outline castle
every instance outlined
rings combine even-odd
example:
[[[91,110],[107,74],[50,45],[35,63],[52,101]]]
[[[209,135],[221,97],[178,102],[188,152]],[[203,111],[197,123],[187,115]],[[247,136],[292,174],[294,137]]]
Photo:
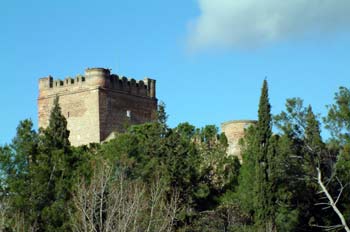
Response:
[[[124,77],[120,77],[115,74],[111,74],[109,69],[101,68],[89,68],[85,70],[85,75],[79,75],[74,78],[69,77],[63,80],[55,80],[50,76],[39,79],[39,91],[38,104],[39,126],[44,128],[48,126],[50,114],[54,99],[58,96],[63,115],[66,117],[68,124],[68,130],[70,130],[70,141],[73,146],[77,146],[92,143],[99,143],[113,137],[114,132],[122,132],[126,124],[140,124],[151,121],[155,118],[157,109],[156,86],[156,81],[152,79],[146,78],[138,81]],[[241,161],[241,155],[239,141],[244,135],[245,128],[256,123],[255,121],[245,120],[222,123],[221,128],[228,138],[228,154],[237,156]]]
[[[87,68],[84,75],[79,75],[74,78],[69,77],[63,80],[55,80],[50,76],[39,79],[38,116],[39,114],[39,126],[44,128],[48,126],[50,114],[54,99],[58,96],[63,115],[66,117],[68,130],[70,130],[70,141],[73,146],[77,146],[92,143],[98,143],[104,141],[113,135],[114,132],[119,132],[123,130],[126,124],[141,124],[153,120],[155,117],[157,108],[156,87],[156,81],[152,79],[146,78],[138,81],[124,77],[120,77],[115,74],[111,74],[109,69],[101,68]]]

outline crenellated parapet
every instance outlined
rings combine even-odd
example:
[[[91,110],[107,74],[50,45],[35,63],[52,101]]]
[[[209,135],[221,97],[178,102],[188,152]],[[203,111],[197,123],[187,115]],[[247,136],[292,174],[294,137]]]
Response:
[[[111,74],[110,69],[100,68],[87,68],[84,75],[79,75],[73,78],[72,77],[68,77],[63,80],[55,79],[50,76],[39,79],[39,91],[45,95],[56,94],[69,91],[83,89],[99,88],[106,89],[114,90],[120,92],[124,92],[128,94],[145,97],[156,98],[156,81],[152,79],[148,78],[141,80],[129,79],[125,77],[121,77],[115,74]]]

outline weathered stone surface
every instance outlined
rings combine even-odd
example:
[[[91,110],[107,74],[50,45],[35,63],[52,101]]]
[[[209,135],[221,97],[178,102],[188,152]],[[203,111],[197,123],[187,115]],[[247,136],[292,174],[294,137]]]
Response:
[[[223,133],[225,133],[226,136],[228,140],[228,146],[229,144],[228,151],[228,155],[233,155],[238,157],[241,162],[242,162],[242,158],[241,149],[239,143],[240,139],[244,138],[245,133],[245,129],[257,123],[257,121],[251,120],[234,120],[236,121],[231,121],[222,123],[221,125],[221,129]]]
[[[99,143],[112,136],[113,132],[121,132],[124,128],[125,124],[137,124],[150,121],[155,118],[155,114],[157,109],[157,100],[155,94],[155,80],[147,78],[142,81],[130,80],[124,77],[120,78],[116,75],[110,74],[110,70],[101,68],[86,69],[84,76],[78,76],[75,78],[67,78],[63,81],[59,80],[55,80],[50,76],[39,80],[38,114],[39,118],[39,127],[47,127],[54,98],[58,96],[62,111],[68,122],[68,128],[70,131],[70,140],[73,146],[77,146],[94,142]]]

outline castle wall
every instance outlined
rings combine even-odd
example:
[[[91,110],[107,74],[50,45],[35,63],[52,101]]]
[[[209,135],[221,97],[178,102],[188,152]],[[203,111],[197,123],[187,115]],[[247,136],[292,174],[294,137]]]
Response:
[[[50,114],[55,97],[59,95],[59,103],[62,110],[62,114],[67,118],[67,127],[70,132],[70,136],[69,139],[72,145],[79,146],[79,145],[88,144],[92,142],[100,142],[99,118],[98,99],[98,89],[88,89],[77,91],[65,91],[58,94],[56,93],[38,99],[39,113],[39,127],[46,128],[48,125]]]
[[[155,80],[147,78],[139,81],[118,76],[114,74],[110,75],[110,70],[102,68],[94,68],[90,69],[86,69],[84,77],[80,75],[74,78],[69,77],[63,80],[54,80],[51,76],[39,79],[39,93],[38,104],[39,126],[44,128],[48,126],[50,114],[53,105],[53,101],[56,96],[59,96],[59,101],[63,114],[67,120],[70,133],[70,140],[72,145],[77,146],[94,142],[100,142],[109,137],[112,132],[122,131],[125,123],[134,124],[143,123],[152,120],[157,109],[157,100],[155,94]]]
[[[228,149],[227,154],[237,156],[242,163],[242,159],[241,148],[239,144],[240,139],[244,138],[245,134],[245,129],[249,128],[248,127],[256,124],[256,121],[252,120],[239,120],[235,121],[231,121],[227,122],[221,124],[221,129],[223,133],[225,133],[226,136],[228,140]]]
[[[100,93],[100,118],[101,140],[102,142],[104,140],[114,132],[119,131],[119,132],[124,130],[126,125],[137,124],[141,124],[149,121],[155,118],[157,107],[157,100],[152,98],[138,96],[115,91],[110,89],[101,89],[99,95]]]

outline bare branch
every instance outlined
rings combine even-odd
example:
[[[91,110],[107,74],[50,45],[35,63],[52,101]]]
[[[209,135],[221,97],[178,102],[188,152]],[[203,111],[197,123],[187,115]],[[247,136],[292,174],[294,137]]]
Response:
[[[149,188],[143,183],[133,180],[128,180],[125,176],[123,172],[113,173],[114,169],[105,163],[103,163],[96,168],[90,181],[81,180],[78,188],[74,195],[73,199],[76,209],[74,216],[75,218],[73,227],[75,232],[127,232],[150,231],[168,232],[172,231],[175,217],[178,211],[178,195],[173,195],[169,201],[166,200],[165,189],[164,184],[160,178],[156,179]]]
[[[350,230],[345,219],[343,215],[340,211],[336,205],[336,203],[339,199],[341,195],[342,191],[340,193],[338,196],[337,201],[334,201],[332,197],[328,191],[322,180],[322,174],[320,168],[317,167],[316,170],[317,170],[318,182],[319,185],[321,189],[327,198],[331,207],[332,207],[334,211],[338,216],[341,221],[342,225],[343,228],[348,232],[350,232]]]

